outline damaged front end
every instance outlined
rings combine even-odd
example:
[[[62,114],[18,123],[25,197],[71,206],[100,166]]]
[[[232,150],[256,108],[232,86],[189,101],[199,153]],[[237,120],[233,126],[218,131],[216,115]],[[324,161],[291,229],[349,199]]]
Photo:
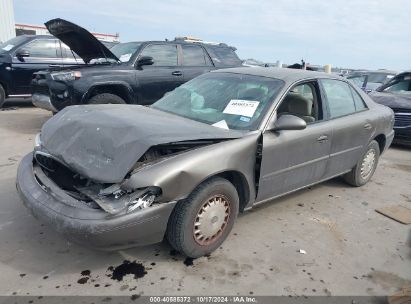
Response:
[[[34,173],[39,184],[44,188],[44,183],[41,176],[45,176],[52,181],[67,194],[90,208],[101,209],[111,215],[122,215],[150,207],[154,204],[158,204],[162,194],[162,189],[157,186],[147,186],[132,189],[122,186],[133,174],[146,167],[156,164],[169,158],[190,150],[223,141],[221,140],[203,140],[180,142],[159,145],[152,147],[145,153],[141,156],[132,169],[121,183],[102,183],[87,178],[75,172],[61,161],[47,152],[41,150],[41,144],[38,136],[36,139],[36,148],[34,152]]]
[[[34,162],[33,166],[36,179],[42,187],[45,187],[44,176],[51,180],[61,189],[70,196],[83,203],[87,206],[95,209],[99,208],[112,215],[119,215],[150,207],[161,194],[161,189],[158,187],[147,187],[130,191],[123,191],[120,184],[109,184],[99,183],[86,178],[74,172],[64,164],[51,155],[41,151],[34,151]]]

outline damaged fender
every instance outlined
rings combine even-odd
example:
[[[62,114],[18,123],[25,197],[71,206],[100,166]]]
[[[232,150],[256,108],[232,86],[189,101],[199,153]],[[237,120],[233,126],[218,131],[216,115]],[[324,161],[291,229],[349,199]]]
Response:
[[[158,201],[163,202],[184,199],[202,182],[211,177],[220,174],[229,172],[241,178],[240,186],[244,188],[237,191],[244,191],[246,199],[244,207],[253,203],[256,196],[255,175],[257,144],[262,132],[257,131],[241,138],[226,141],[192,150],[143,167],[142,169],[138,170],[122,183],[121,188],[126,191],[130,191],[141,188],[152,186],[156,186],[161,188],[162,194]]]

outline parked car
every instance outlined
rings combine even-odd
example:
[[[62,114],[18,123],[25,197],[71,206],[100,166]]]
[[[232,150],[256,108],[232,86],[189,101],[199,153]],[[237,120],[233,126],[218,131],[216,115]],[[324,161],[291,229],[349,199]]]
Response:
[[[363,92],[342,78],[323,73],[288,69],[242,67],[219,70],[199,76],[174,90],[149,107],[124,105],[71,106],[65,109],[46,122],[37,138],[34,152],[25,156],[18,167],[17,188],[24,203],[38,219],[50,225],[73,241],[98,248],[115,249],[159,242],[166,236],[172,246],[178,251],[193,258],[208,254],[220,246],[231,230],[238,213],[259,204],[308,186],[342,175],[349,184],[360,187],[370,180],[376,168],[380,155],[390,146],[393,136],[393,112],[389,108],[375,103]]]
[[[123,43],[114,46],[109,50],[100,43],[94,36],[84,29],[70,22],[60,19],[54,19],[45,24],[49,32],[70,46],[88,65],[84,67],[61,71],[47,71],[36,73],[33,79],[33,103],[37,106],[55,112],[60,110],[69,105],[86,104],[105,104],[109,103],[120,104],[137,104],[146,105],[151,104],[170,91],[187,81],[203,73],[220,68],[234,66],[241,66],[242,62],[237,56],[234,48],[221,43],[205,43],[198,40],[181,38],[173,41],[152,41]]]
[[[399,72],[394,71],[384,70],[377,70],[375,71],[356,71],[349,74],[346,77],[366,92],[368,93],[375,90],[380,86],[388,81],[394,77]]]
[[[31,93],[31,89],[30,85],[32,80],[32,74],[37,71],[52,68],[65,67],[84,64],[84,62],[77,56],[63,43],[54,37],[49,35],[21,35],[0,44],[0,109],[4,103],[6,98],[11,97],[29,97]]]
[[[398,74],[387,83],[378,88],[376,91],[370,94],[371,98],[376,102],[389,107],[394,111],[395,117],[394,129],[395,133],[394,142],[397,143],[407,145],[411,145],[411,71]]]

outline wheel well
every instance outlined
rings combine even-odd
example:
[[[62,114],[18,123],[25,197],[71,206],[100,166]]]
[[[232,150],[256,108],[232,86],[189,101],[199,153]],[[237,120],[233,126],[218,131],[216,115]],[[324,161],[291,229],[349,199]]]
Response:
[[[215,175],[226,179],[232,183],[236,189],[239,196],[239,203],[240,205],[238,210],[243,211],[245,207],[248,203],[250,198],[250,194],[248,182],[247,181],[243,174],[237,171],[226,171]]]
[[[373,139],[376,140],[379,146],[380,152],[381,153],[383,152],[386,144],[386,138],[384,134],[381,134],[377,136]]]
[[[120,97],[127,103],[132,103],[132,102],[129,91],[126,87],[119,85],[101,85],[103,86],[99,86],[92,88],[87,97],[86,100],[88,100],[97,95],[105,93],[109,93]]]

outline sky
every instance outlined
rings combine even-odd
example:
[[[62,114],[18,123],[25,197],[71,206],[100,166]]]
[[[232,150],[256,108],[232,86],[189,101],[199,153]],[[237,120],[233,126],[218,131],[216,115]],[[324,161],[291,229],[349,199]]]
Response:
[[[321,65],[330,64],[335,67],[378,69],[382,68],[400,70],[411,69],[411,1],[407,0],[280,0],[226,0],[222,1],[170,0],[112,0],[14,0],[15,23],[41,24],[50,19],[59,17],[73,22],[91,31],[112,34],[119,33],[121,42],[172,39],[177,36],[193,36],[207,41],[224,42],[237,48],[237,54],[243,59],[252,58],[266,62],[296,63],[303,59],[308,63]]]

